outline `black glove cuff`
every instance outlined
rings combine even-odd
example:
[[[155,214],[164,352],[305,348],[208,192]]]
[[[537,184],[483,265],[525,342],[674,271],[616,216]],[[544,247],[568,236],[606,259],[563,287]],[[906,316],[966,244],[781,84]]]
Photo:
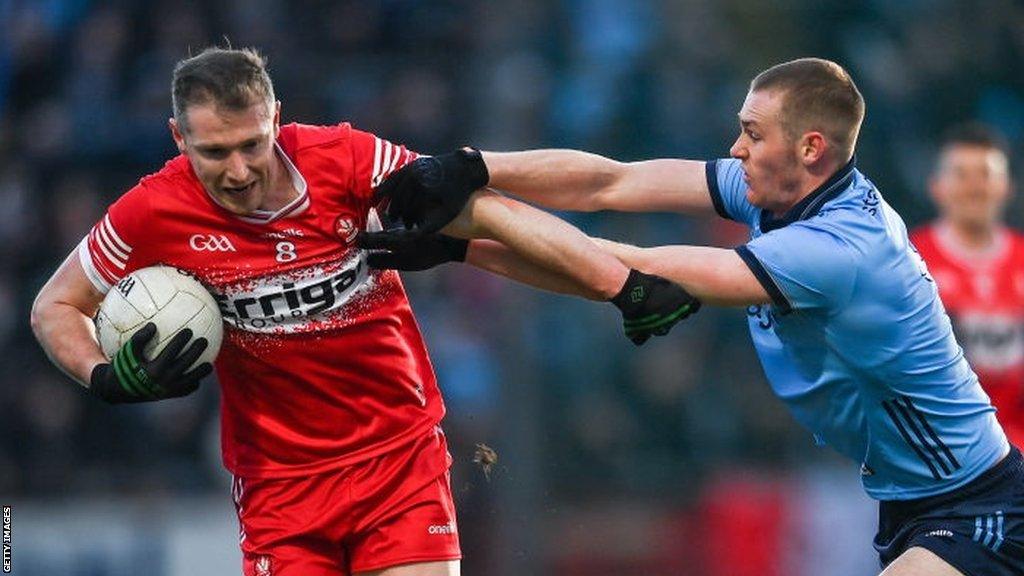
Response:
[[[653,277],[632,268],[621,290],[609,301],[612,303],[624,313],[628,313],[634,310],[644,303],[647,298],[648,286],[652,283]]]
[[[486,164],[483,159],[480,151],[474,148],[468,146],[458,150],[456,154],[464,161],[466,181],[475,191],[488,185],[490,178]]]
[[[449,261],[458,262],[465,262],[469,244],[469,240],[440,235],[444,243],[446,252],[449,258]]]
[[[113,368],[110,363],[100,363],[95,366],[90,375],[90,382],[88,391],[95,396],[109,403],[119,403],[125,400],[117,394],[122,391],[118,388],[114,389],[110,384],[114,383],[114,378],[111,372]]]

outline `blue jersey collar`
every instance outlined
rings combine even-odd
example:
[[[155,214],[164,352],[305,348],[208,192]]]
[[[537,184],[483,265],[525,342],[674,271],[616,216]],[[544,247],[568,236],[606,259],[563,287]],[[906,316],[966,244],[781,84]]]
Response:
[[[815,215],[825,203],[839,195],[843,191],[852,183],[856,160],[855,155],[850,161],[811,193],[796,204],[782,216],[778,218],[774,217],[770,211],[762,209],[760,217],[760,232],[765,233],[780,228],[797,221],[806,219]]]

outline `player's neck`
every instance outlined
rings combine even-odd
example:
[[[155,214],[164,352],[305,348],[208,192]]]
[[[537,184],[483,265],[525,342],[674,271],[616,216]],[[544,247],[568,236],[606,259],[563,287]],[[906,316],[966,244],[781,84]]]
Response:
[[[271,183],[266,195],[259,209],[271,212],[276,212],[289,204],[299,196],[299,192],[295,186],[290,172],[279,150],[274,156],[274,161],[271,171]]]
[[[825,165],[813,167],[802,173],[800,178],[792,182],[791,187],[793,192],[789,194],[790,200],[785,204],[772,210],[774,216],[779,217],[783,216],[808,197],[820,191],[825,184],[842,170],[847,164],[843,163],[838,166],[830,165]]]
[[[943,220],[941,224],[947,228],[950,238],[963,249],[974,252],[978,252],[988,250],[996,244],[1000,228],[998,224],[975,226],[964,223],[959,223],[949,220]]]

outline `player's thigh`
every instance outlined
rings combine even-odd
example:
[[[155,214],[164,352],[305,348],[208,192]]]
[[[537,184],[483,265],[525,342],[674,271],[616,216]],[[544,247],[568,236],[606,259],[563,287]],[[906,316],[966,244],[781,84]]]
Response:
[[[409,564],[391,567],[381,570],[362,572],[357,573],[352,576],[460,576],[460,562],[456,560],[449,561],[429,562]]]
[[[883,571],[880,576],[965,576],[934,553],[923,547],[916,546],[908,549],[904,552]]]

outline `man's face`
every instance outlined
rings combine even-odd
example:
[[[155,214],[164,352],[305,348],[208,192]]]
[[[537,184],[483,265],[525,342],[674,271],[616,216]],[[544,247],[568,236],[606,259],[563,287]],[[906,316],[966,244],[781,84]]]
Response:
[[[947,146],[940,156],[938,168],[931,181],[931,193],[942,216],[956,225],[977,229],[992,227],[999,223],[1010,192],[1010,181],[1007,157],[997,148],[963,143]]]
[[[748,185],[747,200],[755,206],[775,212],[782,212],[792,204],[792,194],[798,192],[800,168],[797,145],[786,132],[782,124],[781,115],[784,94],[779,91],[750,91],[738,115],[741,128],[740,134],[730,150],[731,156],[742,161],[744,179]]]
[[[195,172],[205,188],[223,207],[237,214],[250,214],[262,206],[270,190],[276,172],[274,143],[279,130],[279,103],[260,102],[242,110],[232,110],[217,106],[213,103],[189,106],[186,110],[186,126],[179,126],[171,119],[171,130],[179,150],[188,157]]]

